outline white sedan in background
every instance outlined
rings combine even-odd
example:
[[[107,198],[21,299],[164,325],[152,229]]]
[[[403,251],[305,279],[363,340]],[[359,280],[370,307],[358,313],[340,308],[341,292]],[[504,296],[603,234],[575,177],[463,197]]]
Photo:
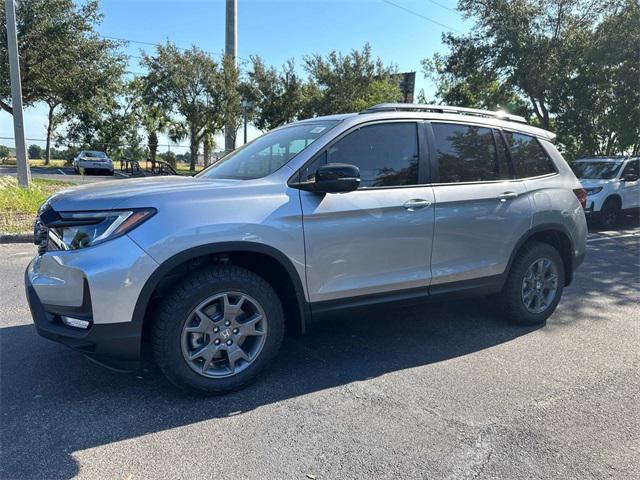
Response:
[[[96,171],[105,171],[110,175],[114,175],[114,168],[112,159],[107,156],[106,153],[99,151],[81,151],[73,161],[73,167],[76,174],[80,174],[80,169],[84,169],[87,172],[91,170]]]

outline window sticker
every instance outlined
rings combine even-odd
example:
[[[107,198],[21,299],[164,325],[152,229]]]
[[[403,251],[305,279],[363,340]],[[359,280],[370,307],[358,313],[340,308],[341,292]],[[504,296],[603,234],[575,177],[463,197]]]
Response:
[[[320,126],[313,128],[310,132],[310,133],[315,134],[320,133],[327,128],[325,127]]]

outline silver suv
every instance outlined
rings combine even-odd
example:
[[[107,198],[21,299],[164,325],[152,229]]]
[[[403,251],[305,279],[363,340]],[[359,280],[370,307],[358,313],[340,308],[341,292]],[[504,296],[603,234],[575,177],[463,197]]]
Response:
[[[313,118],[277,128],[235,151],[194,177],[161,177],[125,180],[78,187],[57,193],[41,207],[34,233],[40,251],[26,270],[26,289],[35,324],[40,335],[66,344],[97,361],[125,371],[137,367],[143,343],[151,343],[158,366],[176,386],[216,394],[238,388],[253,380],[276,355],[286,330],[300,335],[309,320],[335,311],[450,296],[493,295],[507,318],[521,324],[541,324],[551,315],[584,256],[587,227],[583,210],[586,193],[552,143],[554,134],[528,125],[521,117],[480,110],[425,105],[381,104],[360,113]]]

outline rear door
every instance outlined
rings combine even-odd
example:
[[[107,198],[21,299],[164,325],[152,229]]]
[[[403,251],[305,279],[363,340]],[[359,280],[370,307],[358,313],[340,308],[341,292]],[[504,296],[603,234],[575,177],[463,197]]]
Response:
[[[417,293],[427,293],[431,274],[429,266],[433,231],[433,190],[428,184],[428,166],[425,140],[421,122],[408,121],[371,123],[354,129],[331,144],[300,172],[301,180],[311,180],[318,166],[324,163],[346,163],[358,166],[361,174],[361,187],[356,191],[337,194],[322,194],[300,191],[305,241],[308,291],[311,302],[337,301],[364,295],[390,294],[410,289]]]
[[[530,228],[532,209],[524,183],[514,179],[514,173],[506,146],[499,132],[484,126],[459,123],[432,122],[430,130],[435,211],[434,239],[431,268],[432,272],[432,282],[431,291],[435,293],[442,288],[476,286],[504,272],[506,268],[512,251],[519,238]]]

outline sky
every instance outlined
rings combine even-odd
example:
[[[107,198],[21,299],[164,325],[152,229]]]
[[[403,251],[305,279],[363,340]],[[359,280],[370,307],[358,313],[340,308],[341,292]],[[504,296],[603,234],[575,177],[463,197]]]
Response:
[[[421,71],[420,60],[446,50],[441,41],[442,33],[448,31],[458,33],[467,32],[471,25],[455,9],[457,0],[238,0],[238,60],[241,70],[251,55],[260,55],[266,63],[280,67],[288,58],[294,58],[298,69],[303,73],[302,58],[311,53],[326,54],[334,50],[346,53],[370,43],[374,57],[379,57],[387,64],[395,64],[401,72],[416,71],[416,94],[423,88],[429,97],[434,87]],[[104,17],[97,30],[102,36],[132,40],[123,50],[129,55],[140,56],[141,50],[152,52],[154,46],[132,42],[161,43],[170,40],[180,47],[196,46],[217,56],[224,51],[225,0],[99,0]],[[44,139],[46,135],[46,110],[42,105],[25,109],[25,130],[27,139]],[[0,137],[13,137],[12,116],[0,110]],[[143,72],[136,58],[129,58],[129,72]],[[13,147],[13,141],[0,138],[0,143]],[[249,138],[259,134],[251,128]],[[171,148],[180,154],[186,148]],[[27,145],[40,142],[27,140]]]

